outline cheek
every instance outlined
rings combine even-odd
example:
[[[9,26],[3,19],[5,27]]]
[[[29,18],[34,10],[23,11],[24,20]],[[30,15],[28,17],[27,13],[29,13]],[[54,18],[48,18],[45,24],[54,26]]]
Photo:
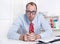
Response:
[[[32,15],[30,16],[28,17],[30,18],[34,18],[36,16]]]
[[[32,19],[36,16],[34,15],[28,15],[26,16],[30,19]]]
[[[30,15],[26,14],[27,17],[30,17],[28,16]]]
[[[36,17],[34,16],[36,15],[32,15],[32,18]]]

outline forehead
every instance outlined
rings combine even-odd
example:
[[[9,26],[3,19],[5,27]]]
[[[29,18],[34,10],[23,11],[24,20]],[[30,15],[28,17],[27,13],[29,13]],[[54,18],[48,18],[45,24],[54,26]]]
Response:
[[[36,10],[36,6],[35,5],[31,5],[29,4],[26,9],[28,10],[32,10],[30,11],[35,10]]]

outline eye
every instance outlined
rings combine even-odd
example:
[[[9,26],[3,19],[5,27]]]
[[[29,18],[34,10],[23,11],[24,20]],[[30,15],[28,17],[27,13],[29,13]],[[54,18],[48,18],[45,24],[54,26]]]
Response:
[[[37,13],[35,12],[37,11],[32,11],[33,14]]]

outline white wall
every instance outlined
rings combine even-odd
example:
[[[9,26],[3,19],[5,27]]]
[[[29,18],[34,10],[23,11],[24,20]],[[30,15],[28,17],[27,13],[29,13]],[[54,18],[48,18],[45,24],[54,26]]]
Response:
[[[14,18],[15,20],[17,16],[21,14],[25,13],[25,7],[26,3],[32,1],[36,3],[38,7],[38,11],[40,11],[44,13],[49,16],[53,15],[54,16],[58,15],[59,17],[60,13],[60,0],[29,0],[31,1],[27,0],[0,0],[0,39],[4,37],[6,37],[6,35],[8,31],[8,30],[11,25],[13,21]]]
[[[0,39],[2,39],[6,38],[7,33],[9,28],[13,21],[12,19],[13,19],[12,6],[12,2],[11,1],[13,0],[0,0]]]
[[[15,8],[14,6],[15,12],[15,14],[13,15],[21,14],[25,12],[25,7],[28,2],[32,2],[31,1],[36,3],[38,7],[38,11],[40,11],[48,15],[49,16],[54,15],[52,16],[57,16],[58,15],[59,17],[60,13],[60,0],[21,0],[23,1],[19,0],[15,0],[15,6],[14,4]],[[23,11],[23,12],[22,13],[22,11]]]

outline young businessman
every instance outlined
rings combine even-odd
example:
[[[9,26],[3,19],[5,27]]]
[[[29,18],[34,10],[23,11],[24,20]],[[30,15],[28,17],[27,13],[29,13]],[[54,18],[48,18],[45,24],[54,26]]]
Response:
[[[13,24],[11,28],[8,33],[8,38],[11,39],[21,40],[28,41],[34,41],[38,39],[41,39],[49,37],[52,35],[52,30],[48,22],[47,22],[42,14],[38,14],[37,11],[37,5],[33,2],[29,2],[26,6],[26,13],[22,15],[21,14]],[[40,29],[41,27],[46,31],[43,33],[40,32]]]

